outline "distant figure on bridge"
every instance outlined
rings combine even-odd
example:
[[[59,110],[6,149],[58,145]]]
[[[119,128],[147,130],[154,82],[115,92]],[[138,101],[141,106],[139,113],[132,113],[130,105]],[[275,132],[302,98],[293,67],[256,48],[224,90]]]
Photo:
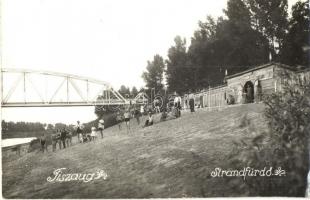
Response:
[[[195,112],[195,107],[194,96],[191,92],[189,95],[189,104],[190,110],[191,112]]]
[[[130,131],[130,109],[128,109],[130,108],[126,109],[124,115],[124,119],[126,124],[127,132],[128,134]]]
[[[48,151],[47,148],[47,140],[46,135],[47,134],[43,133],[40,138],[41,150],[44,154],[44,151],[48,152],[46,151]]]
[[[101,118],[98,123],[98,129],[101,135],[101,138],[103,138],[104,123],[104,122],[103,118],[102,120]]]
[[[118,111],[116,117],[116,121],[119,127],[119,130],[121,130],[122,116],[120,112],[121,111]]]

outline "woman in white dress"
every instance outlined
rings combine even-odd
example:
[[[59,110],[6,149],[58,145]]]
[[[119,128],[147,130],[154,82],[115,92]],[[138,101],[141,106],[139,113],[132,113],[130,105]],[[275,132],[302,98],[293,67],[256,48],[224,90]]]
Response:
[[[97,137],[97,132],[95,127],[92,127],[91,130],[91,135],[92,141],[96,141],[95,140]]]

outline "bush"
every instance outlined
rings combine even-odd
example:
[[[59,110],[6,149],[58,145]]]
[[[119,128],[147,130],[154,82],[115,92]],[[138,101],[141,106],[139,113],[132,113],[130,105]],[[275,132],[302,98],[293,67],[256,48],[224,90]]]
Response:
[[[269,177],[265,176],[260,176],[246,177],[246,179],[241,178],[237,181],[233,180],[234,186],[240,189],[247,187],[251,196],[283,196],[304,197],[307,184],[307,175],[309,167],[309,150],[308,146],[309,142],[310,124],[310,90],[309,83],[297,81],[290,76],[286,74],[282,75],[286,81],[282,91],[264,97],[264,102],[266,106],[264,114],[268,123],[268,131],[264,132],[257,130],[254,131],[255,137],[246,141],[244,140],[236,143],[230,160],[232,165],[236,168],[250,167],[255,169],[272,168],[274,173],[278,173],[278,175]],[[248,120],[242,117],[241,125],[250,124]]]

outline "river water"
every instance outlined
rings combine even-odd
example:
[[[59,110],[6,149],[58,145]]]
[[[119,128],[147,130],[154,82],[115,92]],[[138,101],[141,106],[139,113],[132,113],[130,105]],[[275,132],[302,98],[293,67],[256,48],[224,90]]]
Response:
[[[17,138],[3,139],[1,142],[1,146],[3,147],[7,147],[20,144],[28,143],[32,141],[33,140],[38,139],[35,137],[29,137],[27,138]]]

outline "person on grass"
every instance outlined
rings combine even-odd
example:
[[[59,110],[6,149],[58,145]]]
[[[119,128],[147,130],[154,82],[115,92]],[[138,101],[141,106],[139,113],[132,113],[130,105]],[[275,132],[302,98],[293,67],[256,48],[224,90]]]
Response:
[[[56,139],[59,146],[59,150],[60,149],[62,148],[61,141],[61,133],[59,129],[57,129],[56,134]],[[56,146],[57,146],[57,145],[56,144]]]
[[[149,114],[144,126],[145,127],[153,125],[153,116],[151,112],[149,112]]]
[[[66,141],[66,145],[67,147],[72,145],[72,133],[70,130],[67,134]]]
[[[55,152],[56,151],[57,139],[57,132],[54,131],[51,136],[52,144],[52,151]]]
[[[97,136],[97,132],[95,127],[92,127],[91,130],[91,140],[94,141],[96,140]]]
[[[47,134],[43,133],[40,138],[41,150],[44,154],[44,151],[48,152],[46,151],[48,151],[47,148],[47,140],[46,135]]]
[[[121,130],[122,118],[122,114],[121,116],[120,111],[118,111],[116,116],[116,120],[119,128],[119,130]]]
[[[61,141],[61,142],[63,146],[63,148],[66,148],[66,140],[68,132],[67,132],[65,128],[63,128],[61,132],[61,139],[60,137]]]
[[[161,115],[160,121],[165,121],[167,118],[167,114],[166,109],[163,109],[163,111]]]
[[[138,126],[139,124],[140,126],[140,118],[141,114],[139,110],[137,109],[135,109],[134,112],[134,117],[136,118]]]
[[[127,132],[128,134],[130,131],[130,109],[129,108],[125,110],[127,111],[124,112],[124,120],[126,124]]]
[[[174,106],[177,111],[178,112],[176,116],[179,117],[181,116],[181,98],[175,91],[175,95],[176,95],[174,99]]]
[[[101,135],[101,138],[103,138],[104,123],[104,122],[103,118],[102,120],[101,118],[98,123],[98,129]]]
[[[82,130],[83,128],[81,124],[80,125],[80,121],[77,121],[76,130],[76,131],[78,138],[79,141],[84,140],[81,138],[80,137],[82,134]]]
[[[195,107],[194,96],[191,92],[191,94],[189,94],[189,102],[190,110],[191,112],[195,112]]]

